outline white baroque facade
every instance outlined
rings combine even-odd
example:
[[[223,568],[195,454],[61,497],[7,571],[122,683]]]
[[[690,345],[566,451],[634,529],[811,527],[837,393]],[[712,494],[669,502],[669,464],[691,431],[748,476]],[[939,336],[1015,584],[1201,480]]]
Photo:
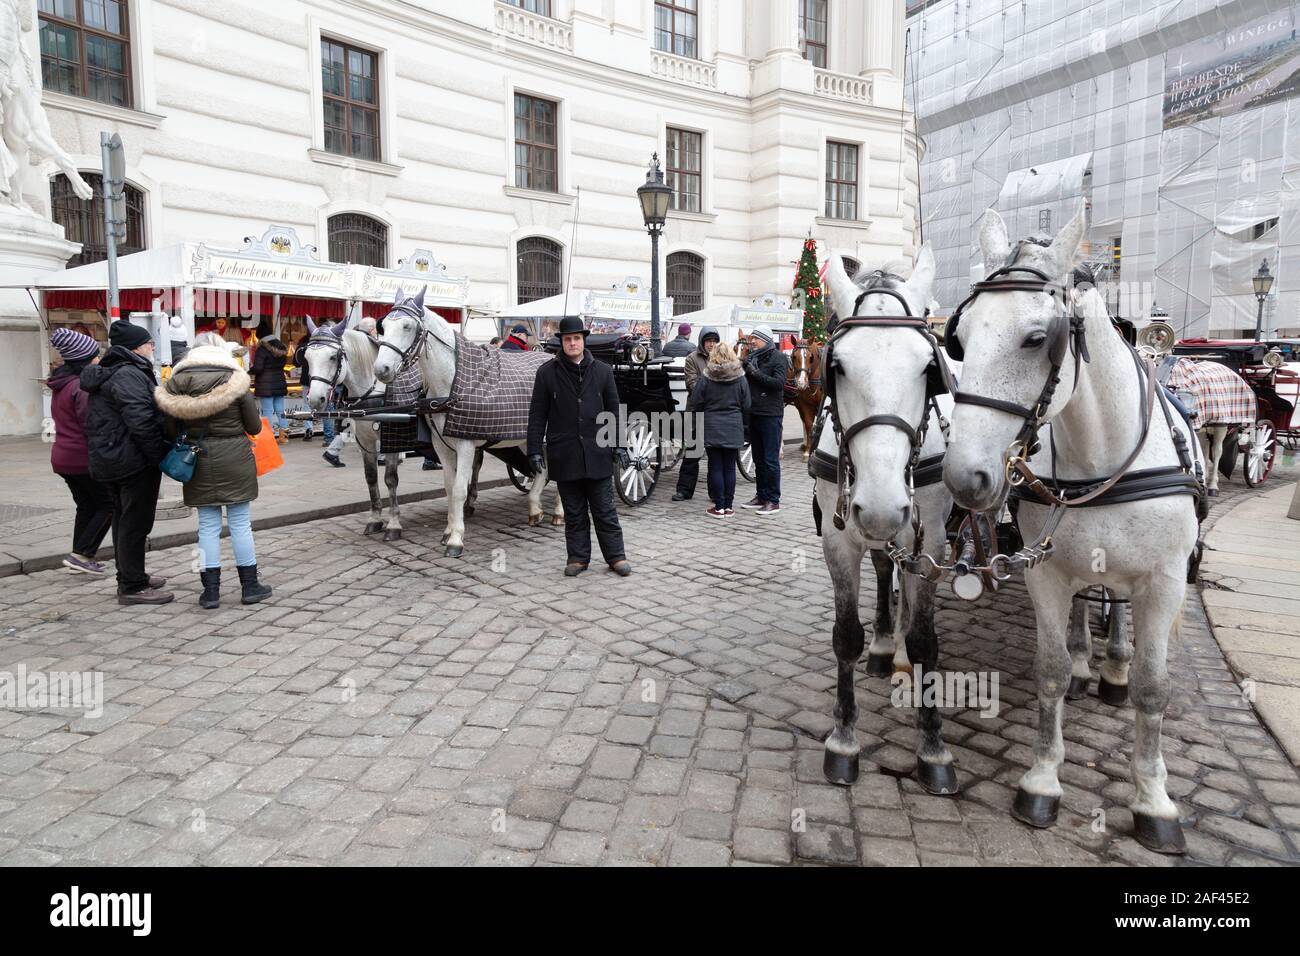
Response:
[[[747,302],[763,292],[789,290],[802,241],[811,231],[821,250],[861,259],[912,254],[917,150],[901,95],[903,0],[827,0],[823,69],[801,55],[804,0],[675,0],[676,7],[694,7],[694,57],[659,50],[656,0],[327,0],[266,3],[243,0],[125,0],[129,37],[129,108],[45,88],[44,101],[55,137],[83,171],[98,172],[100,131],[118,132],[125,144],[128,182],[141,193],[143,245],[152,248],[189,240],[233,248],[271,223],[288,225],[328,256],[327,221],[339,213],[360,213],[386,225],[389,267],[416,248],[429,248],[453,275],[469,276],[471,307],[492,310],[518,302],[516,245],[536,235],[559,243],[571,287],[606,288],[629,274],[649,278],[649,244],[635,195],[653,151],[663,156],[670,127],[699,135],[699,211],[673,211],[660,244],[661,258],[686,250],[703,259],[703,304]],[[327,149],[322,84],[322,39],[373,54],[378,82],[378,159],[355,159]],[[542,190],[517,186],[514,112],[517,92],[555,103],[555,188]],[[848,213],[826,207],[827,141],[856,147],[855,207]],[[50,165],[32,170],[39,202],[58,171]],[[34,431],[40,416],[0,423],[3,430]],[[41,7],[52,9],[75,0],[41,0]]]

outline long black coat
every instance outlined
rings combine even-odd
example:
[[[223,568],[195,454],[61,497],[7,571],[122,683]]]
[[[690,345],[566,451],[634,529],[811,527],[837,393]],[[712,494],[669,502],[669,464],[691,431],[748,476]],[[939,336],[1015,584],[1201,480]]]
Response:
[[[248,436],[258,434],[262,427],[256,400],[249,391],[249,377],[222,348],[200,347],[192,350],[182,362],[174,366],[172,376],[154,392],[158,405],[168,415],[167,432],[174,437],[182,431],[201,448],[193,477],[184,486],[184,501],[190,507],[237,504],[253,500],[258,496],[256,466]]]
[[[287,395],[288,389],[284,366],[288,348],[278,338],[267,338],[258,343],[252,366],[252,375],[254,383],[254,394],[259,397],[282,397]]]
[[[703,443],[706,448],[744,448],[745,420],[750,412],[751,400],[749,387],[739,362],[733,362],[722,366],[709,363],[691,393],[691,408],[695,412],[703,415]]]
[[[89,366],[81,373],[81,386],[89,395],[85,427],[90,475],[100,481],[116,481],[125,479],[147,468],[157,469],[169,446],[162,429],[162,416],[154,402],[155,377],[152,361],[119,345],[111,347],[99,364]]]
[[[750,386],[752,400],[751,414],[755,416],[782,416],[784,412],[784,390],[789,370],[789,364],[785,354],[773,345],[752,354],[745,363],[745,370]]]
[[[596,419],[603,411],[618,416],[619,399],[612,369],[585,352],[581,364],[581,391],[578,387],[578,376],[560,365],[570,361],[561,355],[541,366],[536,375],[530,408],[527,447],[528,455],[545,453],[549,477],[557,481],[594,480],[610,478],[613,473],[614,444],[609,442],[597,443],[602,426]],[[607,426],[605,434],[616,434]]]

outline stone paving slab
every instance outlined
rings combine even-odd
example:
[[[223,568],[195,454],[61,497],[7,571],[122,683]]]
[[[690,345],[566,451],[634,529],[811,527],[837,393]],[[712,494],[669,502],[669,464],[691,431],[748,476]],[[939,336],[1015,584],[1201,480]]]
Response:
[[[50,571],[0,580],[0,670],[96,670],[104,675],[102,715],[47,708],[0,710],[0,864],[409,865],[1106,865],[1300,863],[1300,778],[1252,709],[1213,638],[1199,595],[1189,597],[1181,639],[1171,646],[1172,699],[1163,731],[1170,790],[1183,816],[1190,850],[1185,861],[1156,856],[1133,842],[1128,811],[1132,710],[1089,698],[1068,705],[1061,822],[1053,830],[1030,831],[1008,817],[1014,789],[1030,758],[1037,712],[1028,596],[1018,581],[975,606],[940,592],[936,618],[945,668],[999,673],[1000,711],[945,710],[945,735],[954,752],[963,792],[953,800],[927,796],[912,779],[913,714],[891,704],[889,683],[858,675],[863,776],[851,790],[825,784],[820,739],[830,725],[834,679],[829,582],[810,517],[811,480],[789,455],[781,514],[710,520],[704,500],[670,504],[671,477],[646,506],[621,512],[634,575],[624,580],[601,568],[564,580],[562,530],[525,525],[525,501],[513,488],[485,492],[459,560],[442,557],[443,504],[425,501],[404,509],[405,541],[388,544],[361,536],[354,520],[317,521],[258,533],[259,563],[276,594],[266,603],[244,608],[226,595],[219,611],[200,611],[187,547],[155,552],[151,570],[171,576],[182,597],[165,609],[119,608],[110,583]],[[1271,684],[1255,701],[1268,714]]]

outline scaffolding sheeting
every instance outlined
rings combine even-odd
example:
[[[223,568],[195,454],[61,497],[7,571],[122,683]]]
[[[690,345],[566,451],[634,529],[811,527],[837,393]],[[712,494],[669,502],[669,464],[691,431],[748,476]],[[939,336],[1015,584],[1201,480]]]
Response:
[[[975,243],[984,209],[998,208],[1014,237],[1058,232],[1082,195],[1092,206],[1086,252],[1093,262],[1116,263],[1122,315],[1141,319],[1158,303],[1182,335],[1234,334],[1254,326],[1257,305],[1249,279],[1265,258],[1277,279],[1265,313],[1273,331],[1300,332],[1300,102],[1300,32],[1300,4],[1268,0],[952,0],[933,4],[911,18],[914,82],[908,85],[927,145],[922,172],[925,235],[935,248],[938,270],[936,299],[950,310],[984,272]],[[1201,77],[1220,77],[1226,62],[1246,80],[1228,92]]]

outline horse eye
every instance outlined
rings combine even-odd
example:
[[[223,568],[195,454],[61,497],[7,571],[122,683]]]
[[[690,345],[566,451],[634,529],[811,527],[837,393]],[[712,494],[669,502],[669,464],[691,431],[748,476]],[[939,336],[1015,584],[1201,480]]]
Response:
[[[1046,342],[1047,336],[1045,332],[1041,331],[1036,331],[1029,334],[1023,342],[1021,348],[1026,349],[1036,348],[1042,345]]]

